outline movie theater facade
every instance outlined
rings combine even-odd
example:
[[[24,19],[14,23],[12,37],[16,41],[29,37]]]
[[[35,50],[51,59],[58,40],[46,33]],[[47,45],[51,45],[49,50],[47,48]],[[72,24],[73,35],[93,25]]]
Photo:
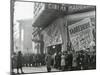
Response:
[[[36,47],[35,48],[35,52],[38,53],[47,53],[48,50],[51,50],[53,53],[57,51],[67,51],[69,46],[74,50],[77,51],[81,50],[85,48],[91,48],[91,52],[93,49],[90,47],[95,46],[96,38],[96,7],[94,6],[83,5],[69,4],[64,4],[46,3],[40,3],[36,2],[35,4],[34,2],[34,12],[33,29],[33,42],[34,42]]]

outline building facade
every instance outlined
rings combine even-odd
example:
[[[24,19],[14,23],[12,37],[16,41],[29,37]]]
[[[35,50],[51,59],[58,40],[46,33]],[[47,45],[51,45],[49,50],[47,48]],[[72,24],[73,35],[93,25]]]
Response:
[[[20,36],[21,44],[20,46],[21,46],[20,50],[24,53],[22,54],[29,54],[33,53],[32,44],[32,19],[27,19],[23,20],[18,20],[20,28],[20,34],[19,32]]]
[[[82,49],[86,48],[90,48],[92,42],[93,43],[94,41],[94,47],[96,42],[95,38],[96,32],[95,33],[96,23],[96,8],[95,6],[81,5],[67,4],[63,4],[47,3],[40,3],[36,2],[35,4],[34,2],[34,13],[33,28],[37,28],[38,29],[34,32],[38,32],[37,35],[41,35],[39,37],[43,36],[41,37],[43,38],[39,40],[43,42],[41,43],[40,44],[40,48],[42,43],[43,43],[42,48],[43,46],[43,50],[39,53],[46,53],[49,51],[47,50],[52,50],[51,52],[53,53],[61,51],[61,52],[64,51],[70,50],[69,46],[70,48],[70,45],[72,49],[76,51],[82,50]],[[35,34],[36,33],[33,33],[33,37]]]
[[[20,37],[21,32],[21,28],[20,27],[19,22],[15,22],[13,30],[14,30],[13,34],[14,42],[14,52],[18,52],[21,48],[21,35]]]

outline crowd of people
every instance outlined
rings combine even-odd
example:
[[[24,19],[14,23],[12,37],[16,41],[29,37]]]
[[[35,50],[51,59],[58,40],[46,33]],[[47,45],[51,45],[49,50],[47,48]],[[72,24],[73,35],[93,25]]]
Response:
[[[24,55],[23,58],[23,66],[30,67],[36,67],[40,66],[45,65],[45,54],[31,54],[29,55]]]
[[[59,69],[63,71],[66,71],[69,70],[67,71],[72,70],[82,70],[95,69],[96,67],[96,52],[94,51],[90,52],[88,47],[88,51],[81,50],[79,51],[74,52],[76,51],[67,51],[61,52],[54,54],[53,61],[53,65],[51,65],[55,68]]]
[[[83,50],[77,51],[72,50],[60,52],[56,52],[53,54],[50,53],[50,52],[46,54],[39,54],[33,55],[35,54],[27,55],[22,55],[21,51],[18,52],[18,54],[14,53],[12,59],[12,69],[17,68],[17,73],[19,73],[19,68],[23,74],[22,66],[23,68],[23,66],[28,67],[30,66],[31,67],[45,66],[46,64],[47,68],[47,71],[50,72],[52,68],[55,68],[60,70],[63,71],[79,70],[83,70],[94,69],[96,68],[96,51],[92,51],[92,53],[89,49],[89,47],[87,50]]]
[[[11,60],[12,64],[12,73],[14,69],[17,69],[17,73],[19,73],[19,68],[21,71],[21,73],[24,73],[22,69],[22,67],[37,67],[42,66],[46,64],[45,59],[45,54],[25,54],[24,56],[20,50],[18,53],[13,53],[12,56],[12,62]]]

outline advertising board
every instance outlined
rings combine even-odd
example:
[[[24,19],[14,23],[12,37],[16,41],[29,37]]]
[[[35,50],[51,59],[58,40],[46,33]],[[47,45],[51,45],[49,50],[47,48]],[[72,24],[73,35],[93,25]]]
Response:
[[[42,31],[42,32],[44,36],[44,40],[46,45],[49,46],[53,45],[60,44],[62,43],[62,39],[60,31],[58,27],[59,27],[57,22],[53,23]]]
[[[91,22],[90,18],[86,18],[78,22],[73,24],[68,27],[69,31],[69,35],[71,43],[72,43],[73,47],[76,51],[83,50],[83,48],[89,48],[90,44],[93,39],[93,35],[91,29]]]

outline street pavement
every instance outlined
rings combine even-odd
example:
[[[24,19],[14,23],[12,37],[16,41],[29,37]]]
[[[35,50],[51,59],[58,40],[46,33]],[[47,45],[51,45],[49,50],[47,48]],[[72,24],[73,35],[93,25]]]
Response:
[[[37,73],[40,72],[38,73],[43,72],[47,72],[46,66],[42,66],[40,67],[23,67],[23,72],[28,74],[31,73]],[[61,71],[54,68],[52,68],[51,71],[54,72]],[[17,69],[14,69],[14,72],[17,73]],[[19,71],[20,71],[20,70],[19,69]]]

